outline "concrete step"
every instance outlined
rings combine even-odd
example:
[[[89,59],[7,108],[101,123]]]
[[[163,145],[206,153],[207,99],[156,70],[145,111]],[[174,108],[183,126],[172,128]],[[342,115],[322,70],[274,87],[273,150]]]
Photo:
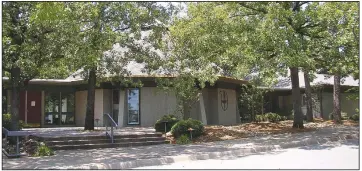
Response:
[[[113,143],[92,144],[87,144],[69,145],[58,145],[50,146],[51,149],[56,150],[65,150],[84,149],[90,149],[107,148],[126,147],[142,146],[153,145],[164,144],[167,142],[165,141],[147,141],[143,142],[127,142],[117,143],[111,144]]]
[[[54,140],[48,141],[46,141],[46,144],[49,146],[62,145],[73,145],[92,144],[99,144],[110,143],[112,139],[104,137],[104,139],[89,139],[83,140],[85,139],[69,140],[60,140],[52,141]],[[114,139],[114,143],[133,142],[138,142],[157,141],[165,141],[165,138],[163,137],[141,137],[137,138],[120,138]]]
[[[55,137],[57,136],[51,137],[43,137],[39,138],[40,140],[47,141],[57,141],[74,140],[93,140],[106,139],[109,137],[104,133],[103,135],[81,136],[77,136],[59,137]],[[146,134],[138,134],[120,135],[114,135],[115,140],[116,139],[133,138],[153,137],[162,137],[162,134],[160,133],[148,133]]]

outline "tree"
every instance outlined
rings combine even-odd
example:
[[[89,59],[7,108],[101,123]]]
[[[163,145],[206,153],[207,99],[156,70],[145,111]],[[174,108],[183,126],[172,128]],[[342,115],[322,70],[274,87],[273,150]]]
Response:
[[[273,84],[278,76],[285,75],[289,69],[291,74],[294,115],[294,120],[293,127],[299,128],[303,128],[303,116],[301,110],[301,101],[298,72],[300,67],[311,69],[316,65],[313,55],[317,49],[313,46],[317,40],[321,39],[320,33],[323,28],[318,18],[319,2],[235,2],[225,3],[213,2],[211,3],[190,3],[188,7],[188,13],[187,17],[176,21],[174,27],[170,29],[172,33],[172,38],[175,55],[182,66],[183,60],[188,67],[194,68],[198,71],[205,70],[206,76],[199,74],[203,81],[212,81],[215,79],[209,75],[216,73],[222,73],[223,69],[227,68],[232,77],[240,78],[252,72],[258,74],[260,79],[269,84]]]
[[[324,41],[319,42],[321,49],[320,53],[323,55],[323,59],[319,59],[323,62],[326,71],[334,76],[334,89],[333,93],[334,99],[333,116],[335,123],[342,123],[341,117],[340,88],[341,79],[344,77],[351,74],[355,77],[359,75],[359,64],[358,66],[359,58],[359,10],[357,2],[334,2],[332,3],[324,3],[320,11],[320,18],[326,22],[324,32],[323,31]]]
[[[2,38],[3,74],[10,77],[9,83],[11,88],[11,113],[12,119],[11,130],[19,130],[19,91],[24,88],[26,88],[28,81],[39,76],[39,75],[46,74],[50,75],[47,70],[42,67],[46,66],[53,66],[53,63],[57,63],[57,61],[66,57],[68,53],[66,41],[67,37],[61,34],[61,30],[68,24],[59,22],[61,18],[65,16],[65,13],[58,13],[55,15],[49,11],[44,11],[40,12],[39,8],[40,2],[2,2],[3,8],[2,15],[3,15],[2,26],[3,24]],[[55,11],[62,8],[62,3],[54,2],[44,2],[43,5],[51,5]],[[39,14],[47,13],[49,15],[43,16]]]
[[[153,57],[157,56],[155,51],[162,43],[162,38],[163,34],[166,30],[166,25],[171,12],[164,7],[154,2],[69,2],[64,5],[64,11],[70,15],[62,21],[69,23],[67,27],[66,33],[72,34],[72,39],[69,43],[75,48],[69,61],[74,64],[74,68],[82,68],[81,74],[88,82],[87,104],[85,122],[85,130],[94,130],[94,111],[95,89],[98,82],[106,80],[116,82],[127,80],[129,73],[125,68],[129,61],[133,60],[141,63],[145,63],[153,61]],[[146,37],[141,33],[146,30],[150,30]],[[114,45],[119,45],[118,50],[114,48]],[[43,8],[53,8],[50,6],[43,6]]]

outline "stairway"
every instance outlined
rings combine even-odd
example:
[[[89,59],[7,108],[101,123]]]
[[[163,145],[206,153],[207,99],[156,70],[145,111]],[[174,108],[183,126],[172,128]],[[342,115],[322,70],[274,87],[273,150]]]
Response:
[[[150,145],[165,144],[166,140],[161,133],[146,133],[144,134],[117,135],[114,136],[114,143],[111,143],[110,138],[105,135],[103,136],[98,135],[96,136],[80,136],[74,137],[76,136],[64,137],[41,137],[40,140],[45,142],[47,146],[54,150],[62,150],[85,149],[109,148],[121,147],[125,147],[144,146]]]

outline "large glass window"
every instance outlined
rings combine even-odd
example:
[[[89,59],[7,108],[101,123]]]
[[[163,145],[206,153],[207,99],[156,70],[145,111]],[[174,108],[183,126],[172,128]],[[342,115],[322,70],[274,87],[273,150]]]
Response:
[[[45,120],[44,124],[47,125],[71,125],[75,124],[74,120],[74,93],[70,93],[50,92],[46,92],[45,97]]]
[[[128,124],[139,124],[139,117],[140,113],[139,112],[139,89],[128,89],[128,108]]]

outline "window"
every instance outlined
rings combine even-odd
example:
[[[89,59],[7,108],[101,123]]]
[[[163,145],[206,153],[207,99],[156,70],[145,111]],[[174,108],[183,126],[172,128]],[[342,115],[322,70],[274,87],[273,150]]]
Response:
[[[46,92],[45,97],[45,117],[44,124],[47,125],[74,125],[75,123],[75,117],[74,113],[75,101],[74,93],[49,92]]]
[[[139,89],[128,89],[127,92],[128,110],[128,124],[139,124],[139,114],[140,116],[139,109]]]

